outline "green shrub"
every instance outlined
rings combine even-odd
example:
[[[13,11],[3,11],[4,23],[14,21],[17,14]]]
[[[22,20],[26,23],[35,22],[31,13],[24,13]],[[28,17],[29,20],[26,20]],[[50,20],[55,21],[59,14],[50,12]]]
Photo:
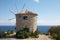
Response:
[[[56,40],[60,40],[60,35],[59,33],[56,39]]]
[[[53,38],[57,38],[58,35],[55,33],[52,34]]]
[[[13,34],[15,32],[12,30],[10,30],[10,33]]]
[[[24,38],[24,33],[22,32],[17,32],[16,35],[17,38]]]
[[[22,30],[17,32],[16,34],[16,38],[18,38],[22,39],[31,37],[38,38],[39,37],[39,33],[37,29],[35,32],[29,32],[28,29],[27,30],[26,28]]]
[[[30,33],[25,31],[24,30],[24,34],[25,38],[26,38],[30,37]]]
[[[30,36],[29,32],[24,31],[20,31],[16,33],[16,37],[19,38],[28,38]]]
[[[60,40],[60,26],[54,26],[56,27],[51,27],[49,30],[50,35],[55,39],[58,40]]]
[[[6,34],[7,35],[13,34],[15,32],[12,30],[8,30]]]
[[[31,37],[38,38],[39,37],[39,33],[37,29],[35,32],[31,32]]]
[[[34,32],[37,36],[39,33],[39,31],[37,30]]]
[[[38,38],[39,37],[39,33],[37,29],[34,33],[35,38]]]
[[[17,32],[16,35],[17,38],[26,38],[30,37],[30,33],[28,28],[24,28],[23,30]]]
[[[4,31],[1,31],[0,29],[0,38],[1,38],[6,36]]]

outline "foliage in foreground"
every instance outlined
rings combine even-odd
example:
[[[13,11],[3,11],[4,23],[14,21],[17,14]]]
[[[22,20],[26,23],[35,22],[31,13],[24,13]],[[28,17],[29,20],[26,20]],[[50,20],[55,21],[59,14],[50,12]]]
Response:
[[[19,38],[23,38],[21,39],[25,38],[28,38],[29,37],[29,33],[25,31],[20,31],[16,33],[16,37]]]
[[[54,39],[59,40],[60,40],[60,26],[54,26],[49,29],[50,34]]]
[[[15,32],[12,30],[8,30],[6,34],[7,35],[13,34]]]
[[[39,37],[39,33],[37,29],[35,32],[30,32],[24,29],[25,30],[18,31],[16,34],[16,38],[18,38],[22,39],[31,37],[38,38]]]
[[[37,29],[35,32],[31,32],[30,36],[36,38],[40,37],[39,36],[39,31]]]
[[[0,30],[0,38],[5,37],[5,32]]]

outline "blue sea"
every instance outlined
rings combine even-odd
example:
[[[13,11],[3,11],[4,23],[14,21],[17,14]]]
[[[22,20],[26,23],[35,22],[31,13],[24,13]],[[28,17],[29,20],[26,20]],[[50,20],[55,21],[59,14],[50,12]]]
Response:
[[[38,31],[41,33],[47,33],[48,31],[51,27],[52,26],[38,26]],[[9,30],[13,30],[16,31],[15,28],[17,26],[0,26],[0,30],[4,31],[5,32]]]

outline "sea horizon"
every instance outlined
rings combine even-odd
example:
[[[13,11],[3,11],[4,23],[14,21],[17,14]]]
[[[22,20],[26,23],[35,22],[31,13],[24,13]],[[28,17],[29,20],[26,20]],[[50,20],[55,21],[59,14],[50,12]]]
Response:
[[[0,25],[0,30],[4,31],[5,32],[9,30],[17,31],[16,30],[15,28],[17,27],[14,25],[8,25],[10,26],[5,25],[5,27],[3,24],[1,27]],[[42,33],[47,33],[48,31],[51,27],[52,26],[48,26],[44,25],[46,26],[42,25],[38,25],[37,27],[39,32]]]

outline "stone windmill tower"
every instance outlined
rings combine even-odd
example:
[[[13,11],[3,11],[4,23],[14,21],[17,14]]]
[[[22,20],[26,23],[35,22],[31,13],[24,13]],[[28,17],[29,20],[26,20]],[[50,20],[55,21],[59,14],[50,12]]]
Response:
[[[16,16],[16,31],[21,31],[19,30],[27,29],[27,31],[32,32],[36,31],[37,27],[37,14],[35,14],[31,12],[26,10],[27,11],[20,12],[22,13],[17,13]]]

